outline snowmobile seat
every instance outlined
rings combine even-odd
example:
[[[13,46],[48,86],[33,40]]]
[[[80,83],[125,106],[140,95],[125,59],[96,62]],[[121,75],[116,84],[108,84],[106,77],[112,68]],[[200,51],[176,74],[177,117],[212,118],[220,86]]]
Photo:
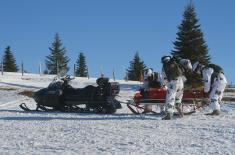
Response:
[[[64,94],[64,99],[69,100],[75,100],[86,101],[93,100],[94,98],[95,93],[96,91],[96,87],[91,85],[89,85],[83,88],[76,88],[70,87],[65,89]]]

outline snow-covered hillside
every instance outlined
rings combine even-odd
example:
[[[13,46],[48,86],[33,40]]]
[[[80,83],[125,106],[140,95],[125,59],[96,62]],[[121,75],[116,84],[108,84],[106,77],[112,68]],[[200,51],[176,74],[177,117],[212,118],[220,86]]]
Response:
[[[35,104],[33,99],[17,94],[24,90],[37,90],[47,86],[55,76],[43,76],[27,74],[22,77],[20,74],[12,73],[6,73],[0,76],[0,152],[2,154],[90,154],[147,154],[227,154],[235,154],[235,103],[225,104],[222,107],[222,114],[219,116],[205,116],[204,114],[209,108],[181,119],[175,119],[168,121],[163,121],[160,116],[148,115],[133,115],[124,104],[122,109],[118,110],[116,114],[110,115],[87,114],[47,112],[25,112],[19,108],[19,104],[23,102],[33,106]],[[139,82],[131,82],[119,81],[121,85],[121,90],[118,99],[124,101],[130,98],[139,87]],[[95,84],[95,79],[76,78],[72,83],[73,87],[83,87],[89,84]]]

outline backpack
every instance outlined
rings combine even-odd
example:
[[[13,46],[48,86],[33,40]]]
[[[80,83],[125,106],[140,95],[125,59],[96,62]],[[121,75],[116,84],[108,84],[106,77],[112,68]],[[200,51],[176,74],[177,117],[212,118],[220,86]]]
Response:
[[[212,85],[215,79],[219,74],[220,73],[224,73],[223,69],[219,66],[215,64],[209,64],[204,67],[206,68],[212,68],[214,70],[211,76],[211,80],[212,84],[211,82]]]
[[[207,65],[206,66],[206,67],[211,68],[213,68],[214,72],[218,74],[219,73],[223,73],[224,72],[222,68],[219,66],[215,64],[209,64]]]
[[[175,59],[172,59],[168,62],[163,64],[163,69],[167,77],[168,82],[169,81],[177,79],[178,77],[183,75],[183,72],[181,68],[178,63],[177,63]]]

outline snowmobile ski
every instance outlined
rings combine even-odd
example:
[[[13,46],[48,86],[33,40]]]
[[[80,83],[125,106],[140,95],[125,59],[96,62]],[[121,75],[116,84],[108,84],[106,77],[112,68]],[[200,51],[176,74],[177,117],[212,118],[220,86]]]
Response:
[[[43,106],[39,105],[37,105],[37,108],[35,110],[28,108],[28,106],[24,103],[20,104],[19,107],[25,111],[36,112],[43,112],[54,111],[56,111],[52,109],[48,109]]]
[[[40,111],[38,110],[33,110],[28,108],[25,103],[23,103],[18,106],[25,111]]]

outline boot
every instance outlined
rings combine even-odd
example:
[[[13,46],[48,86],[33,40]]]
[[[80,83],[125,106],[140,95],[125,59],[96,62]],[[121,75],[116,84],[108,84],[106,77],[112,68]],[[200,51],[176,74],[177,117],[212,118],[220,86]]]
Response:
[[[144,114],[152,112],[152,106],[150,105],[146,105],[144,108],[143,114]]]
[[[166,116],[161,119],[163,120],[171,120],[172,116],[170,113],[166,113]]]
[[[211,113],[205,114],[207,115],[211,115],[216,116],[220,115],[220,110],[213,110],[213,112]]]
[[[210,114],[213,115],[219,115],[220,114],[220,110],[215,110]]]
[[[166,111],[161,111],[160,114],[161,116],[165,116],[167,114]]]
[[[182,109],[180,107],[176,107],[177,112],[178,110],[179,116],[180,117],[182,118],[184,115]]]

